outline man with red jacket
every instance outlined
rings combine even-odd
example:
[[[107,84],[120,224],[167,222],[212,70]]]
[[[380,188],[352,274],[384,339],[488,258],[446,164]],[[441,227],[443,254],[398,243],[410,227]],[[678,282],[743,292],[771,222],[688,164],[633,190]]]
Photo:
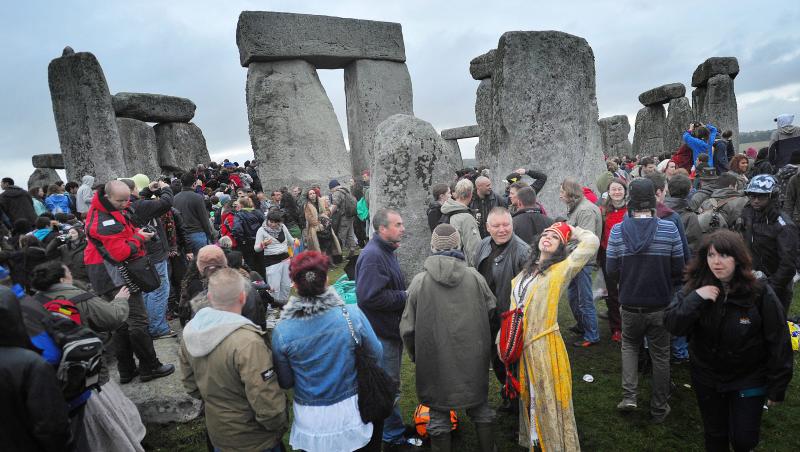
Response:
[[[105,294],[126,284],[113,262],[105,262],[98,245],[102,247],[109,257],[118,263],[129,259],[146,255],[145,243],[153,238],[154,233],[145,231],[135,226],[129,210],[131,191],[125,183],[115,180],[108,183],[94,195],[86,217],[86,234],[89,239],[84,254],[84,259],[92,286],[98,294]],[[174,373],[174,366],[170,364],[163,365],[158,360],[148,328],[148,318],[141,293],[129,287],[131,294],[129,301],[129,316],[124,325],[114,333],[115,351],[121,384],[129,383],[137,374],[143,382]],[[139,361],[138,370],[133,357],[134,353]]]

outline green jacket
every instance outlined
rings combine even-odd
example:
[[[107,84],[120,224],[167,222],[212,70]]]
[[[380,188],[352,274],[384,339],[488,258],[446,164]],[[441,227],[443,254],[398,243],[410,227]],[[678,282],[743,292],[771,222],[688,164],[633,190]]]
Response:
[[[80,313],[82,323],[87,326],[92,330],[99,333],[116,331],[126,320],[129,312],[128,298],[116,298],[109,302],[97,296],[92,296],[94,297],[75,303]],[[40,292],[45,296],[51,299],[71,299],[89,293],[71,284],[60,283],[52,285],[48,290]]]
[[[400,332],[404,345],[412,360],[416,362],[416,388],[420,402],[434,409],[445,411],[473,407],[487,402],[490,352],[493,342],[490,334],[489,315],[495,309],[496,301],[486,282],[477,270],[466,265],[462,258],[435,254],[424,261],[424,271],[416,275],[409,286],[407,302],[400,324]]]

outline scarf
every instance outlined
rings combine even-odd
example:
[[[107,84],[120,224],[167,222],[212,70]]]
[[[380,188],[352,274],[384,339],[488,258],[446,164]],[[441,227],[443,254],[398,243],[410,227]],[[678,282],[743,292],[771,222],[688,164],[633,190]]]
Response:
[[[265,221],[262,227],[269,235],[281,243],[285,241],[285,235],[283,231],[283,227],[282,223],[276,228],[271,228],[268,223],[268,221]]]

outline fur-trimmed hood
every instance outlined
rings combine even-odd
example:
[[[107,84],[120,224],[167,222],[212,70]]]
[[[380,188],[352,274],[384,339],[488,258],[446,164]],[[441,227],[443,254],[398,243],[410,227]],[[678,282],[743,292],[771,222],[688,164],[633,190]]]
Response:
[[[338,294],[332,287],[328,287],[325,293],[315,297],[292,296],[284,307],[281,315],[281,319],[298,319],[318,315],[332,308],[345,305],[343,301]]]

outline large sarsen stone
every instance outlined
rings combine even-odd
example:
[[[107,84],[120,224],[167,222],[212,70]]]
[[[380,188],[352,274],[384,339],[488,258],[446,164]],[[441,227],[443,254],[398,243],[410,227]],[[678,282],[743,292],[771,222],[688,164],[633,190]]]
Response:
[[[660,86],[644,92],[638,98],[641,103],[646,106],[651,105],[668,103],[671,99],[678,98],[685,96],[686,90],[685,86],[681,83],[673,83]]]
[[[274,187],[297,184],[304,187],[314,184],[325,186],[330,179],[351,175],[350,158],[345,147],[342,132],[332,106],[313,66],[302,59],[269,63],[253,63],[249,66],[246,91],[250,136],[255,156],[259,163],[258,170],[262,183]]]
[[[495,60],[496,49],[492,49],[486,53],[474,58],[470,62],[470,73],[474,80],[481,80],[491,78]]]
[[[683,132],[687,130],[690,123],[695,120],[694,113],[691,107],[689,99],[685,97],[669,100],[664,140],[664,151],[673,153],[680,147],[683,142],[682,138]]]
[[[35,168],[34,172],[29,176],[27,188],[38,187],[42,187],[46,194],[49,186],[62,181],[54,168]]]
[[[664,142],[666,123],[666,115],[664,107],[660,104],[643,107],[636,115],[634,134],[634,139],[632,147],[632,153],[644,156],[656,156],[661,155],[664,151]]]
[[[708,80],[717,75],[728,75],[732,80],[739,72],[739,66],[737,58],[733,57],[711,57],[699,65],[694,72],[692,78],[692,87],[697,87],[705,85]]]
[[[63,154],[57,153],[59,154],[38,154],[32,156],[32,164],[34,168],[39,168],[65,169],[64,163]]]
[[[401,24],[317,15],[258,11],[243,11],[239,17],[236,33],[236,39],[239,50],[241,66],[245,67],[254,62],[267,62],[300,59],[306,60],[319,68],[332,69],[343,68],[354,60],[361,59],[372,59],[402,62],[406,61]]]
[[[631,150],[631,144],[629,139],[630,125],[627,115],[616,115],[611,117],[601,118],[598,122],[600,127],[602,147],[604,153],[608,156],[622,156],[629,155]]]
[[[157,124],[154,128],[158,152],[158,162],[164,172],[186,171],[192,169],[198,164],[208,164],[210,160],[205,138],[200,128],[193,123],[180,123],[173,122]]]
[[[156,135],[154,129],[145,122],[134,119],[124,118],[117,118],[117,124],[123,146],[123,155],[126,167],[126,171],[125,175],[129,177],[138,174],[142,174],[147,175],[152,181],[162,173],[159,163]]]
[[[194,117],[196,106],[191,100],[180,97],[156,94],[122,92],[114,95],[112,100],[116,116],[121,117],[135,119],[146,122],[188,122]]]
[[[390,117],[379,125],[376,132],[373,158],[370,197],[370,210],[372,214],[383,207],[397,210],[404,220],[405,236],[396,252],[407,283],[421,270],[425,259],[430,253],[430,232],[424,207],[428,205],[432,185],[441,182],[449,182],[454,174],[453,159],[450,155],[453,151],[430,124],[413,116],[398,114]]]
[[[87,52],[73,53],[71,49],[65,49],[63,56],[52,60],[48,67],[48,79],[55,121],[65,165],[68,180],[80,180],[85,175],[94,175],[98,184],[122,176],[125,169],[121,142],[116,123],[110,93],[101,66],[93,54]]]

